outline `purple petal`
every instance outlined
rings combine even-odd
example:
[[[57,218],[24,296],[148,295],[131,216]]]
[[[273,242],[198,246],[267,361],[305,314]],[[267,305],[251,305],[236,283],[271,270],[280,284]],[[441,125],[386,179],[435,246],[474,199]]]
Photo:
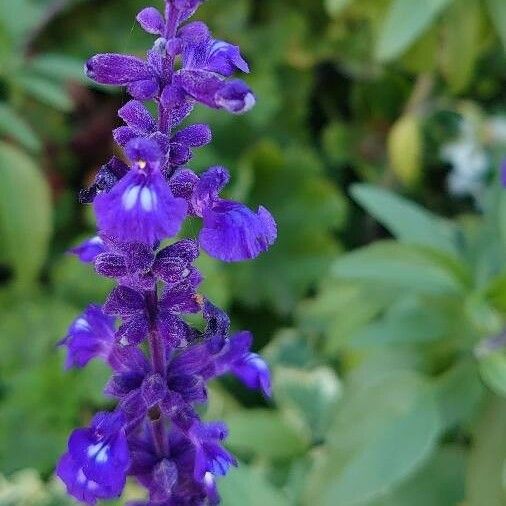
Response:
[[[196,100],[212,108],[219,108],[224,107],[216,103],[216,96],[220,89],[224,87],[224,78],[212,72],[201,70],[188,70],[184,69],[177,72],[174,77],[174,82],[182,88],[187,93]]]
[[[101,253],[103,253],[106,249],[105,245],[103,241],[99,236],[96,236],[87,240],[75,247],[70,250],[70,252],[78,257],[82,262],[89,263],[93,262],[96,257]]]
[[[99,413],[94,417],[91,428],[77,429],[70,436],[68,446],[69,454],[74,462],[80,466],[85,477],[101,485],[109,487],[115,491],[115,495],[121,493],[126,481],[126,474],[130,461],[127,442],[123,427],[125,420],[122,414],[116,413]]]
[[[205,209],[203,214],[204,224],[199,236],[200,243],[203,249],[210,255],[221,260],[229,262],[245,260],[254,258],[269,248],[275,241],[277,234],[276,224],[270,213],[261,206],[256,213],[240,203],[229,201],[222,201],[211,208]]]
[[[109,486],[105,486],[87,478],[84,474],[82,469],[72,458],[67,452],[59,460],[56,470],[57,475],[65,483],[68,494],[80,501],[89,505],[95,505],[98,499],[111,499],[120,495],[122,490],[118,491]]]
[[[85,69],[87,76],[99,83],[113,85],[125,85],[136,81],[149,79],[152,77],[150,68],[146,62],[134,56],[118,54],[107,53],[94,56],[87,61]]]
[[[174,198],[162,175],[158,170],[154,170],[148,174],[142,171],[132,170],[108,193],[103,193],[97,196],[94,203],[99,228],[104,233],[124,242],[138,242],[151,245],[158,241],[177,234],[186,215],[187,205],[183,199]]]
[[[140,101],[135,100],[131,100],[118,110],[118,114],[125,122],[130,127],[147,134],[152,132],[156,126],[154,120],[149,112]]]
[[[252,109],[256,102],[256,98],[250,88],[241,80],[233,80],[226,83],[217,90],[213,99],[216,107],[224,109],[234,114],[242,114],[247,112]]]
[[[232,365],[232,371],[248,388],[262,390],[267,397],[270,397],[272,393],[270,374],[269,369],[265,361],[256,353],[249,353]]]
[[[162,15],[156,8],[152,7],[148,7],[139,12],[136,18],[139,23],[143,29],[147,32],[151,34],[158,35],[163,35],[165,28],[165,21]]]
[[[113,348],[114,342],[114,319],[104,314],[100,306],[90,305],[72,324],[69,329],[68,334],[61,342],[61,345],[66,345],[68,352],[66,363],[67,368],[73,367],[82,368],[93,358],[100,358],[106,361]]]

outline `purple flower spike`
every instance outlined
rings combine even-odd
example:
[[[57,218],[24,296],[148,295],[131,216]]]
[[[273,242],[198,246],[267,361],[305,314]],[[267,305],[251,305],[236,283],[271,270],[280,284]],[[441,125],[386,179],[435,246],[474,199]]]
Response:
[[[90,428],[78,429],[73,432],[68,442],[68,452],[61,458],[57,468],[57,474],[66,484],[68,492],[77,499],[90,504],[95,504],[98,499],[110,499],[120,496],[126,482],[126,475],[130,462],[129,451],[124,428],[125,419],[121,413],[105,413],[99,413],[94,417]]]
[[[68,351],[66,363],[67,368],[77,367],[82,369],[92,358],[100,358],[107,361],[113,349],[115,329],[114,324],[114,319],[104,314],[101,308],[95,305],[90,305],[72,324],[67,335],[59,344],[67,347]]]
[[[182,199],[174,198],[163,177],[157,169],[149,172],[133,169],[108,193],[103,193],[97,196],[94,203],[99,228],[103,233],[115,237],[124,242],[138,242],[153,245],[157,241],[177,234],[187,213],[187,203]]]
[[[238,115],[247,111],[255,104],[254,94],[244,82],[232,78],[235,71],[250,72],[238,46],[215,39],[204,22],[186,22],[204,1],[200,0],[166,0],[163,12],[148,6],[136,18],[143,30],[158,37],[144,59],[132,55],[102,54],[92,57],[86,64],[86,74],[98,83],[123,86],[133,98],[117,112],[124,123],[112,133],[129,165],[115,157],[100,168],[92,185],[80,193],[81,203],[93,203],[100,234],[71,250],[84,262],[93,263],[97,274],[114,279],[117,284],[102,307],[93,305],[73,322],[62,344],[68,348],[67,367],[82,367],[95,357],[104,360],[113,372],[103,392],[118,404],[114,413],[98,413],[88,428],[76,429],[70,436],[67,452],[60,459],[57,470],[70,495],[87,504],[121,496],[128,473],[147,489],[147,498],[130,506],[215,506],[220,502],[216,478],[224,475],[237,460],[222,446],[228,430],[223,422],[202,422],[198,406],[208,400],[208,381],[225,374],[234,374],[247,386],[271,394],[269,369],[263,358],[251,351],[252,335],[244,331],[230,336],[230,317],[198,292],[204,277],[194,265],[202,249],[225,262],[255,258],[275,241],[277,230],[273,218],[263,206],[255,212],[239,202],[222,199],[220,193],[231,178],[227,170],[216,165],[199,176],[188,167],[195,149],[211,143],[212,134],[208,124],[181,125],[197,102]],[[196,237],[167,241],[178,233],[187,214],[201,218],[203,225]],[[185,314],[201,313],[207,325],[202,331],[186,321]],[[142,102],[153,99],[156,104],[156,115]]]

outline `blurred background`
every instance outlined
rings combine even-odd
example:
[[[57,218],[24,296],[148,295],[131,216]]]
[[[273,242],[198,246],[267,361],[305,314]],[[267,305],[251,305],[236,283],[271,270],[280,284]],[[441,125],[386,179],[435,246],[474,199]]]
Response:
[[[274,375],[274,400],[266,402],[231,379],[213,384],[206,416],[224,418],[232,428],[228,444],[243,464],[219,484],[225,506],[500,506],[506,504],[506,192],[501,186],[500,165],[506,154],[506,1],[492,0],[208,0],[199,13],[219,37],[240,44],[253,69],[248,81],[257,93],[258,107],[241,119],[199,107],[193,118],[213,125],[215,143],[199,152],[191,167],[226,164],[233,177],[228,196],[268,207],[278,220],[279,241],[256,262],[225,266],[205,257],[199,261],[206,278],[203,293],[230,311],[235,329],[251,329]],[[126,52],[142,55],[153,41],[132,21],[146,0],[0,0],[0,506],[71,505],[51,474],[73,427],[86,424],[93,412],[108,406],[101,392],[109,372],[98,362],[81,371],[62,371],[63,351],[55,348],[70,323],[88,302],[102,302],[112,286],[65,252],[94,231],[93,214],[77,202],[77,194],[112,153],[120,154],[110,136],[126,94],[94,86],[82,76],[83,61],[97,52]],[[132,484],[125,497],[139,494]]]

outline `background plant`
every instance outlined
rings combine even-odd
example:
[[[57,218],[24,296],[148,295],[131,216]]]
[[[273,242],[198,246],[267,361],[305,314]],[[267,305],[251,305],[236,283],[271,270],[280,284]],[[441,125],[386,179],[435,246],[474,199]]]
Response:
[[[250,83],[260,97],[255,112],[232,124],[225,115],[208,118],[216,134],[215,152],[199,153],[198,167],[218,158],[231,167],[235,184],[228,196],[266,204],[279,221],[279,242],[268,255],[253,264],[220,268],[207,258],[204,270],[212,273],[203,289],[214,301],[228,305],[238,328],[252,328],[274,368],[274,404],[267,405],[231,381],[215,385],[209,417],[225,417],[232,424],[230,447],[248,464],[223,483],[224,504],[240,492],[255,504],[373,504],[403,505],[503,504],[501,471],[506,453],[504,444],[503,353],[475,353],[482,343],[501,334],[504,325],[503,232],[504,207],[495,176],[504,151],[495,119],[505,114],[504,75],[505,8],[500,1],[439,0],[433,10],[417,10],[418,1],[358,0],[298,1],[208,0],[201,15],[223,38],[240,43],[254,71]],[[106,379],[100,367],[80,377],[63,377],[52,343],[63,334],[78,308],[90,300],[101,301],[109,286],[98,285],[90,272],[63,253],[93,229],[88,215],[82,214],[73,196],[92,176],[101,161],[114,149],[108,132],[115,123],[114,110],[124,97],[74,84],[70,86],[73,112],[67,113],[31,101],[15,109],[43,140],[40,155],[30,151],[11,134],[3,134],[9,148],[30,153],[52,192],[40,205],[16,172],[13,181],[3,177],[0,192],[22,194],[7,208],[5,196],[0,201],[1,243],[9,229],[15,244],[30,236],[30,244],[7,257],[2,247],[2,283],[0,313],[0,468],[4,474],[34,466],[46,479],[72,425],[85,424],[93,412],[104,407],[97,395]],[[27,59],[54,52],[82,61],[92,52],[115,51],[141,52],[147,41],[137,28],[125,39],[123,30],[144,2],[108,0],[70,3],[35,36]],[[448,193],[448,177],[456,163],[442,155],[445,147],[461,140],[463,119],[474,126],[462,145],[485,152],[486,168],[479,178],[483,188],[479,196]],[[34,226],[44,211],[52,227]],[[25,5],[45,9],[54,3],[33,1]],[[3,175],[14,166],[10,158],[0,166]],[[9,56],[19,61],[20,50],[10,45]],[[395,196],[399,193],[420,205],[416,208]],[[343,256],[343,252],[372,243],[367,247]],[[33,19],[20,9],[18,19]],[[33,241],[42,229],[39,246]],[[349,186],[359,181],[370,186]]]

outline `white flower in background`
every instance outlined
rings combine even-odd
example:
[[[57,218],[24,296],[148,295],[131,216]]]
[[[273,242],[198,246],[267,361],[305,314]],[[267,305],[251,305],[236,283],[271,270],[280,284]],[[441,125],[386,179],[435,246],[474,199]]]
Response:
[[[493,116],[480,121],[475,117],[468,117],[464,116],[461,120],[459,127],[459,135],[454,141],[443,145],[441,152],[441,158],[453,167],[448,177],[448,188],[450,193],[457,196],[469,195],[479,200],[486,184],[486,179],[490,172],[492,159],[491,152],[499,146],[506,144],[506,116]]]
[[[489,158],[486,151],[479,141],[475,125],[470,121],[466,119],[462,119],[460,125],[460,130],[459,137],[454,141],[443,146],[441,154],[442,159],[451,164],[452,169],[448,177],[448,186],[450,193],[460,196],[469,195],[478,197],[482,190],[484,183],[484,179],[487,174],[489,166]]]

